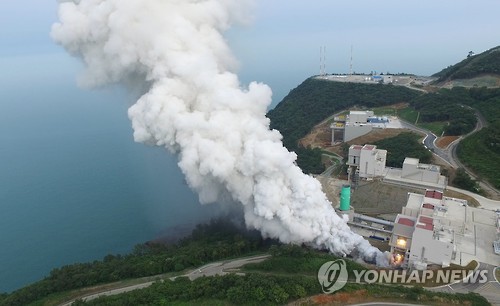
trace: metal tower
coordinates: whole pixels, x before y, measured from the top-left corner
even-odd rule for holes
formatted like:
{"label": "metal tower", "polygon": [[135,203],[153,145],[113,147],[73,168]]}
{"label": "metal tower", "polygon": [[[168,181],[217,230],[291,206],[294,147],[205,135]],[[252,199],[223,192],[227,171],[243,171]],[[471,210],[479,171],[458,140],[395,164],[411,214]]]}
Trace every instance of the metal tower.
{"label": "metal tower", "polygon": [[350,61],[350,76],[352,76],[353,72],[352,66],[353,58],[353,46],[351,45]]}
{"label": "metal tower", "polygon": [[320,76],[322,76],[326,75],[326,46],[320,46]]}

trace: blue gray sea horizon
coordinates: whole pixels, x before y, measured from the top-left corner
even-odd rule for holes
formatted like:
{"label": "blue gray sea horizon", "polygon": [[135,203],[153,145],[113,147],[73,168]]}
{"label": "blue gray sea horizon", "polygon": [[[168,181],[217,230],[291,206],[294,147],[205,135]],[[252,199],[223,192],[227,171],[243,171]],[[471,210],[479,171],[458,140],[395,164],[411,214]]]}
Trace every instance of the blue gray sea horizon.
{"label": "blue gray sea horizon", "polygon": [[218,205],[200,205],[197,197],[186,184],[175,157],[162,148],[150,147],[133,141],[131,125],[127,115],[128,103],[133,101],[121,88],[111,88],[92,91],[78,88],[75,81],[76,69],[72,61],[59,56],[22,57],[0,60],[0,66],[5,72],[0,79],[0,292],[9,292],[43,278],[54,268],[77,262],[86,262],[100,259],[108,254],[122,254],[130,252],[135,244],[164,237],[188,233],[192,227],[217,215],[221,210]]}
{"label": "blue gray sea horizon", "polygon": [[[228,211],[216,204],[200,205],[197,197],[186,184],[175,157],[162,148],[150,147],[133,141],[131,124],[127,116],[127,108],[136,100],[122,88],[114,87],[94,90],[78,88],[76,78],[82,68],[79,62],[63,53],[43,53],[0,57],[0,174],[0,292],[9,292],[46,277],[51,270],[68,264],[98,260],[109,254],[124,254],[130,252],[136,244],[156,239],[188,234],[195,225]],[[270,73],[257,80],[270,83],[275,93],[271,107],[275,106],[294,85],[298,85],[300,74],[293,74],[286,77]],[[256,72],[249,67],[241,77],[243,87],[251,81]]]}

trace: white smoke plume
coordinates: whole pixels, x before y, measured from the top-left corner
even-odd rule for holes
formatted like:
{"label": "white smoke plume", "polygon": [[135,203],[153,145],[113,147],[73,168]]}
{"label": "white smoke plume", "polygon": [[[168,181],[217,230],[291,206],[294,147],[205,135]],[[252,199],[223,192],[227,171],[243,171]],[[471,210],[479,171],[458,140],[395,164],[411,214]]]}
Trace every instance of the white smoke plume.
{"label": "white smoke plume", "polygon": [[319,248],[325,248],[336,254],[350,254],[354,251],[370,261],[383,255],[360,236],[351,231],[345,221],[336,214],[317,180],[303,173],[294,163],[296,155],[282,146],[280,132],[269,129],[269,120],[264,116],[271,101],[271,90],[267,85],[253,82],[243,90],[234,71],[236,63],[222,34],[232,23],[241,21],[248,11],[248,1],[232,0],[82,0],[59,3],[59,23],[53,24],[52,38],[70,53],[83,59],[87,69],[80,81],[85,86],[101,86],[113,83],[129,84],[139,78],[148,90],[128,111],[133,127],[135,141],[165,147],[179,157],[178,163],[190,187],[198,192],[201,203],[210,203],[227,196],[242,205],[247,227],[259,230],[263,236],[276,238],[285,243],[303,243]]}

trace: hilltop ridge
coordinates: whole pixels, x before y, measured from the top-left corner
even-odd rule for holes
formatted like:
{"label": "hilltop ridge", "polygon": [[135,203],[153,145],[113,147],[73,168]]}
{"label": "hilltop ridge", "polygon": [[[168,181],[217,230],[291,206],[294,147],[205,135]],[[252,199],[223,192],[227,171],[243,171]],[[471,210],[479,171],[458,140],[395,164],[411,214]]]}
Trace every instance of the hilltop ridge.
{"label": "hilltop ridge", "polygon": [[434,84],[440,87],[446,87],[448,88],[457,86],[468,87],[500,87],[500,46],[497,46],[479,54],[469,53],[467,58],[456,64],[448,67],[433,75],[433,77],[438,77]]}

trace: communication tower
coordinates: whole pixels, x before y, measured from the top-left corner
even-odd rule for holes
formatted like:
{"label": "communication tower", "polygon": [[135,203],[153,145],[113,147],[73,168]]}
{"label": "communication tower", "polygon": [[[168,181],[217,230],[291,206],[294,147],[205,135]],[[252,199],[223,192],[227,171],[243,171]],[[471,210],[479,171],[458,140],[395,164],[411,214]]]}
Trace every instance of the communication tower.
{"label": "communication tower", "polygon": [[320,72],[320,76],[325,76],[326,74],[326,46],[320,46]]}
{"label": "communication tower", "polygon": [[352,66],[353,58],[353,46],[351,45],[350,61],[350,76],[352,76],[353,72]]}

